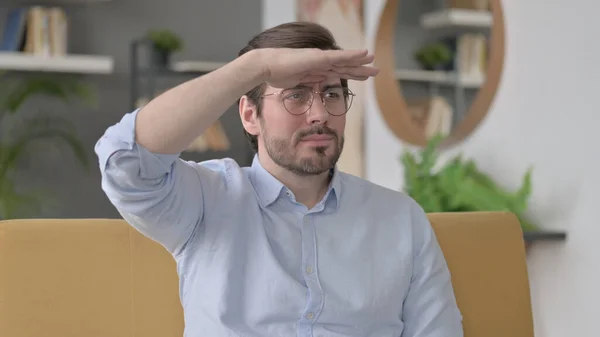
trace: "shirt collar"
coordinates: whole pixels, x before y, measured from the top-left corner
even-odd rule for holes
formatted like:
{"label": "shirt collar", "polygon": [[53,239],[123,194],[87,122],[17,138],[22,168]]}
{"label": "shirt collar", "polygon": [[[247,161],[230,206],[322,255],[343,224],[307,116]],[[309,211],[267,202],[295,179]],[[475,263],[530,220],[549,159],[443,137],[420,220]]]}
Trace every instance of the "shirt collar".
{"label": "shirt collar", "polygon": [[[276,201],[280,196],[284,195],[287,190],[286,186],[282,183],[265,169],[261,165],[258,158],[258,153],[254,157],[251,168],[251,174],[250,174],[253,186],[263,206],[266,207]],[[341,193],[341,185],[340,174],[336,166],[331,169],[332,177],[329,188],[324,197],[324,202],[331,198],[335,201],[336,210],[339,206]]]}

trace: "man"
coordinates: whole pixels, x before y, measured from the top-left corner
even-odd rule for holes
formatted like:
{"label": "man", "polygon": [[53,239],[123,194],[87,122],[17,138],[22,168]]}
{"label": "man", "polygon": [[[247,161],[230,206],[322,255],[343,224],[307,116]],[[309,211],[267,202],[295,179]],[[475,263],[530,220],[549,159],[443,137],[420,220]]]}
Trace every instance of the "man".
{"label": "man", "polygon": [[[102,187],[113,204],[133,227],[164,246],[177,260],[180,280],[180,291],[188,337],[254,336],[336,336],[453,337],[462,336],[461,317],[456,304],[447,265],[423,210],[408,196],[338,171],[335,165],[343,149],[345,117],[353,96],[346,80],[367,80],[379,71],[370,65],[374,58],[365,51],[339,50],[329,31],[312,23],[288,23],[264,31],[249,42],[237,59],[215,71],[172,88],[142,108],[124,116],[119,123],[109,128],[96,145],[102,176]],[[231,159],[212,160],[199,163],[180,160],[179,154],[238,99],[240,117],[250,142],[257,152],[252,167],[241,167]]]}

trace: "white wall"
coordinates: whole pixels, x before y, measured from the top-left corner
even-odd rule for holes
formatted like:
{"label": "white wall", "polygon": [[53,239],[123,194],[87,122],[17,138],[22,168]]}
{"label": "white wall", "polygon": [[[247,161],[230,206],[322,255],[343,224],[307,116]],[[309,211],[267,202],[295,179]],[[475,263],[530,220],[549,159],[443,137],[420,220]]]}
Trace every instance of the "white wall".
{"label": "white wall", "polygon": [[[529,267],[537,337],[599,336],[595,321],[600,313],[600,225],[596,209],[600,202],[600,133],[594,132],[600,123],[600,110],[593,99],[600,95],[600,22],[596,17],[600,3],[593,0],[531,0],[527,1],[505,0],[506,43],[505,68],[499,90],[489,115],[471,137],[457,149],[477,160],[480,166],[507,187],[516,187],[527,167],[534,164],[532,213],[544,228],[567,230],[570,239],[565,243],[538,243],[529,252]],[[403,146],[385,126],[369,84],[366,114],[366,134],[367,178],[376,183],[396,189],[402,188],[402,171],[398,158]],[[263,21],[266,27],[295,19],[295,0],[263,0]],[[367,38],[372,43],[385,0],[369,0],[365,3]]]}
{"label": "white wall", "polygon": [[[569,240],[565,243],[538,243],[530,250],[529,267],[537,337],[600,336],[596,322],[600,313],[600,227],[597,209],[600,202],[600,133],[596,132],[600,121],[600,110],[594,99],[600,96],[600,32],[600,23],[597,19],[600,3],[593,0],[525,1],[505,0],[506,46],[505,69],[500,87],[489,115],[472,137],[457,149],[478,160],[480,166],[508,188],[516,188],[528,165],[534,165],[532,207],[532,214],[544,228],[568,230]],[[367,179],[395,189],[402,188],[402,169],[398,160],[402,146],[383,123],[370,85],[367,113],[366,148],[367,162]],[[385,0],[370,0],[366,2],[367,36],[372,42]]]}
{"label": "white wall", "polygon": [[296,20],[296,0],[262,0],[262,15],[263,29],[270,28],[279,24],[287,22]]}

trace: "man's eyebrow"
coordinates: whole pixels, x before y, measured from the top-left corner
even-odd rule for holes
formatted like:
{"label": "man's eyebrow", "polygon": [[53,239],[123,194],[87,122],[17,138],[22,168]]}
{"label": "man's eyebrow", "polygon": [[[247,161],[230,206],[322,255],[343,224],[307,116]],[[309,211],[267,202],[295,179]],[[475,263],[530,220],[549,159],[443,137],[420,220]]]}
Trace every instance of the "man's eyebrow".
{"label": "man's eyebrow", "polygon": [[[340,88],[344,87],[340,84],[338,83],[334,84],[332,84],[324,85],[321,90],[324,91],[325,91],[332,88]],[[303,84],[299,84],[292,88],[293,89],[300,89],[307,88],[312,90],[312,85]]]}
{"label": "man's eyebrow", "polygon": [[312,86],[305,84],[299,84],[294,87],[290,89],[300,89],[307,88],[312,89]]}
{"label": "man's eyebrow", "polygon": [[329,89],[336,88],[340,88],[344,87],[340,84],[328,84],[330,85],[325,85],[322,87],[322,91],[325,91]]}

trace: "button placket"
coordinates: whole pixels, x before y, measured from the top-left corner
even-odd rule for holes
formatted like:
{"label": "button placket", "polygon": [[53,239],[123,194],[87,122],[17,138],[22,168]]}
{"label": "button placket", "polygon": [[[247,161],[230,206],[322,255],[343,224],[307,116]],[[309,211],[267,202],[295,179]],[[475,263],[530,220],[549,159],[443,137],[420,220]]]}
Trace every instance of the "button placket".
{"label": "button placket", "polygon": [[303,316],[300,320],[298,328],[301,331],[313,325],[319,314],[322,304],[323,294],[319,282],[318,277],[316,255],[317,257],[317,248],[315,245],[315,237],[314,214],[306,214],[302,221],[302,265],[304,272],[304,277],[308,290],[308,299]]}

